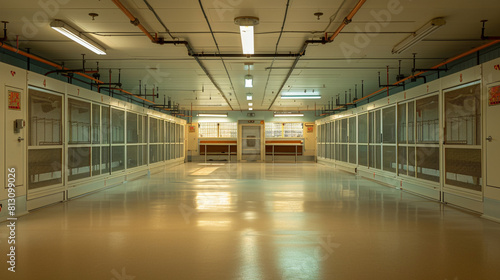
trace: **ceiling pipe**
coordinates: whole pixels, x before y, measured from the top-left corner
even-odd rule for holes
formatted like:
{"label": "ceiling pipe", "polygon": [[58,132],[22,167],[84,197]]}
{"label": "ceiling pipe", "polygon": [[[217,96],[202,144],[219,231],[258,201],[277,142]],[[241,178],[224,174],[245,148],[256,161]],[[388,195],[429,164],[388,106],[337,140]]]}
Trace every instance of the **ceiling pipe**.
{"label": "ceiling pipe", "polygon": [[281,91],[287,82],[289,78],[294,70],[298,62],[301,57],[305,52],[309,44],[320,43],[325,44],[333,41],[337,37],[340,32],[347,24],[351,22],[354,15],[356,14],[366,1],[367,0],[360,0],[353,9],[344,20],[337,30],[330,38],[326,39],[327,35],[325,34],[324,40],[306,40],[303,45],[299,53],[301,56],[297,56],[284,81],[280,87],[271,103],[268,108],[269,111],[274,104]]}
{"label": "ceiling pipe", "polygon": [[325,33],[325,37],[326,39],[327,37],[326,42],[331,42],[338,36],[345,26],[352,22],[352,19],[354,16],[360,9],[366,1],[367,0],[360,0],[356,5],[352,11],[345,17],[342,23],[332,35],[328,38],[327,34],[328,33]]}
{"label": "ceiling pipe", "polygon": [[[483,45],[482,45],[470,50],[449,59],[430,68],[431,69],[437,69],[442,66],[446,65],[457,60],[474,53],[489,47],[498,43],[500,43],[500,40],[496,40]],[[354,105],[359,102],[361,101],[372,97],[387,89],[388,88],[382,88],[378,90],[357,100],[352,102],[336,108],[336,109],[333,110],[338,110],[345,106]],[[422,71],[420,72],[415,74],[411,76],[407,77],[392,84],[392,85],[396,85],[404,82],[413,78],[416,78],[421,75],[429,71]]]}
{"label": "ceiling pipe", "polygon": [[132,13],[118,0],[112,0],[112,1],[129,19],[131,24],[132,24],[138,27],[153,43],[157,43],[158,42],[147,30],[140,22],[139,19],[132,15]]}
{"label": "ceiling pipe", "polygon": [[[146,30],[146,29],[134,15],[118,0],[112,0],[125,15],[130,19],[131,23],[140,28],[143,33],[154,43],[162,45],[163,44],[175,44],[173,45],[181,44],[186,46],[189,55],[196,53],[194,51],[188,41],[166,41],[162,38],[158,38],[156,33],[155,37],[153,37],[150,32]],[[220,87],[215,81],[206,68],[199,59],[195,56],[193,56],[201,68],[212,83],[217,89],[224,99],[232,111],[233,108],[223,93],[222,89]]]}
{"label": "ceiling pipe", "polygon": [[[62,66],[48,60],[39,57],[29,53],[23,51],[10,46],[2,42],[0,42],[0,47],[26,57],[40,62],[45,64],[56,68],[60,70],[71,70]],[[104,82],[83,73],[81,73],[75,72],[75,74],[93,81],[99,84],[104,84]],[[150,103],[154,103],[153,102],[137,96],[129,92],[122,89],[116,88],[110,89],[112,90],[117,90],[121,92],[125,93],[134,97]]]}

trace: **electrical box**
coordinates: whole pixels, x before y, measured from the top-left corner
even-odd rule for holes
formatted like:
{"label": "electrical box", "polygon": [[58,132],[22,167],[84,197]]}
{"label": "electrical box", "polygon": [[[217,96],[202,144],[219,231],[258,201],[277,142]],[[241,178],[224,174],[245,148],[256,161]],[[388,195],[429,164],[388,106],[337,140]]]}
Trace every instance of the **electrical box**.
{"label": "electrical box", "polygon": [[25,126],[25,120],[21,119],[16,119],[14,122],[14,133],[20,133],[20,130],[24,128]]}

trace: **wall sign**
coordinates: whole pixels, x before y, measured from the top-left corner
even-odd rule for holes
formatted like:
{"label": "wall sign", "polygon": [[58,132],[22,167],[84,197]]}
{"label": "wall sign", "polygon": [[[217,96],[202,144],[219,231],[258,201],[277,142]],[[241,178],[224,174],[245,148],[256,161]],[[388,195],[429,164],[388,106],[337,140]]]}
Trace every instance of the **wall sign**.
{"label": "wall sign", "polygon": [[489,94],[489,98],[488,102],[489,106],[499,105],[500,103],[500,86],[496,86],[489,88],[488,92]]}
{"label": "wall sign", "polygon": [[189,125],[191,126],[188,126],[189,131],[190,133],[194,133],[195,131],[195,126]]}
{"label": "wall sign", "polygon": [[8,94],[8,108],[12,110],[21,110],[20,93],[21,92],[11,91],[9,89]]}

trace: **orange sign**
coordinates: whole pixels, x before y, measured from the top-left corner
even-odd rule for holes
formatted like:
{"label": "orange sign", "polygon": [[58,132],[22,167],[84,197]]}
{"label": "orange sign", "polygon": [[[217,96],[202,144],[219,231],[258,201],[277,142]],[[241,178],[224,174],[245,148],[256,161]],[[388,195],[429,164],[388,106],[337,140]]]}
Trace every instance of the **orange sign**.
{"label": "orange sign", "polygon": [[496,87],[491,87],[489,90],[489,106],[497,105],[500,104],[500,86],[494,86]]}
{"label": "orange sign", "polygon": [[14,110],[21,110],[20,93],[21,92],[9,91],[8,94],[8,108]]}

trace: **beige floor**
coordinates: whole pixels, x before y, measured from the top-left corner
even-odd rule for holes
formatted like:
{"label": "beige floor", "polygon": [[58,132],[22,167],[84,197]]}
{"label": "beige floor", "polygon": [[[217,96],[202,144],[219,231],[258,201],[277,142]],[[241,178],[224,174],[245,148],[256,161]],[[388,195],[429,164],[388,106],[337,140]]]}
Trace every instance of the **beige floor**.
{"label": "beige floor", "polygon": [[19,219],[17,233],[17,273],[7,273],[6,256],[7,229],[4,223],[0,229],[1,263],[0,279],[101,279],[105,280],[184,279],[416,279],[434,280],[500,279],[500,225],[462,211],[316,164],[261,164],[255,163],[210,165],[192,163],[171,168],[166,174],[159,174],[68,202],[41,209]]}

